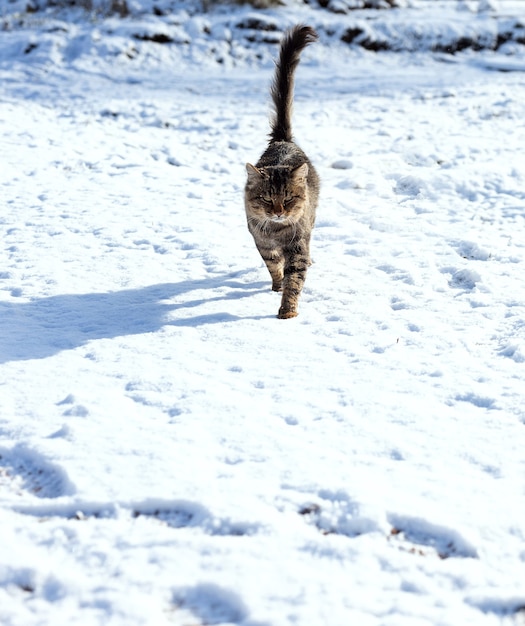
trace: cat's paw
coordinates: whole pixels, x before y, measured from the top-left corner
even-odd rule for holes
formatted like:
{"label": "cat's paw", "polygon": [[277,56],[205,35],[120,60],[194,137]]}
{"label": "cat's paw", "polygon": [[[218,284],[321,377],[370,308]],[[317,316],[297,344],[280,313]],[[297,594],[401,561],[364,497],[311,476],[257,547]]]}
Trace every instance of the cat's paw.
{"label": "cat's paw", "polygon": [[280,283],[273,283],[272,286],[272,290],[277,292],[281,292],[282,290],[282,282],[278,282]]}
{"label": "cat's paw", "polygon": [[298,316],[298,312],[294,310],[284,310],[280,309],[278,315],[277,314],[278,319],[289,319]]}

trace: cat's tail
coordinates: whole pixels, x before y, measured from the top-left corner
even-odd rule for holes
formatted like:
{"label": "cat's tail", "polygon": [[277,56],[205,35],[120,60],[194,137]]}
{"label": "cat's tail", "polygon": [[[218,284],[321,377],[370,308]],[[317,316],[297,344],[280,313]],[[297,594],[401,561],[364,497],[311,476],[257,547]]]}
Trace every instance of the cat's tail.
{"label": "cat's tail", "polygon": [[271,122],[270,142],[285,141],[292,141],[291,121],[294,85],[294,74],[300,59],[300,54],[305,47],[318,39],[318,35],[313,28],[303,25],[298,25],[288,30],[284,35],[281,44],[279,57],[276,66],[275,76],[271,88],[271,95],[274,106],[274,116]]}

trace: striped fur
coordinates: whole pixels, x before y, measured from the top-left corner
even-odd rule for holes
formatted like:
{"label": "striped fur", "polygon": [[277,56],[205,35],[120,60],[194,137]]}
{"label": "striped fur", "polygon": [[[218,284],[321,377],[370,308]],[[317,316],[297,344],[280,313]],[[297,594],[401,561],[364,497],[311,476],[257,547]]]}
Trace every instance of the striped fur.
{"label": "striped fur", "polygon": [[249,230],[272,278],[272,289],[283,293],[278,315],[282,320],[298,315],[298,301],[305,281],[307,269],[310,264],[310,239],[315,220],[315,214],[319,192],[319,179],[314,167],[306,155],[293,141],[291,127],[291,112],[293,101],[294,72],[298,64],[301,51],[310,43],[318,39],[315,31],[307,26],[296,26],[285,33],[281,46],[271,93],[275,111],[271,124],[270,141],[268,147],[255,166],[250,164],[246,166],[248,177],[245,189],[245,206]]}

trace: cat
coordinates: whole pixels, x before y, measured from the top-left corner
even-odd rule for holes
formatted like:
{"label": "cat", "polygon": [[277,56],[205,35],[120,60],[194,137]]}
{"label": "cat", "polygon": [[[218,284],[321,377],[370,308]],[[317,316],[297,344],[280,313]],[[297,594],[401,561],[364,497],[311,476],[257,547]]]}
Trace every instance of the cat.
{"label": "cat", "polygon": [[303,49],[318,38],[317,34],[310,26],[298,25],[286,31],[282,40],[271,90],[274,112],[270,125],[270,138],[269,145],[255,166],[247,163],[247,181],[245,189],[245,206],[248,228],[254,239],[257,248],[269,271],[272,281],[272,291],[282,291],[282,298],[277,317],[282,320],[298,316],[298,301],[304,285],[307,269],[311,263],[310,252],[310,239],[315,220],[320,184],[318,174],[307,156],[292,140],[291,117],[293,100],[294,74]]}

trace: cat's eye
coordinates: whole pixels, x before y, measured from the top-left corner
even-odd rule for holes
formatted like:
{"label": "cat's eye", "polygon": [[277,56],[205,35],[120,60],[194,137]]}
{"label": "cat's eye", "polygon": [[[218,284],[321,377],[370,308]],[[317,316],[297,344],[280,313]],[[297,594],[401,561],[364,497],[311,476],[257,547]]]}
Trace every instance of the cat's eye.
{"label": "cat's eye", "polygon": [[270,197],[264,196],[259,196],[260,200],[267,204],[272,204],[272,199]]}
{"label": "cat's eye", "polygon": [[284,200],[284,205],[286,206],[292,203],[295,199],[295,197],[289,197]]}

